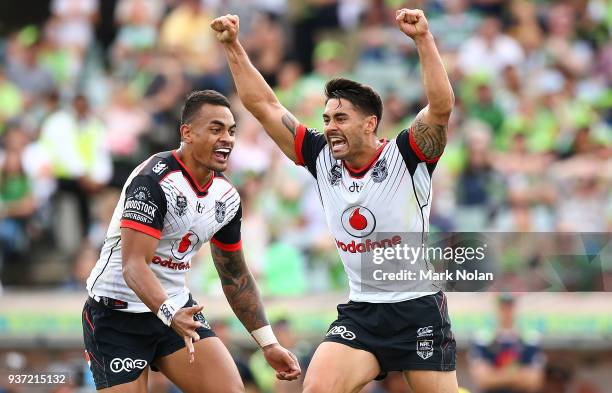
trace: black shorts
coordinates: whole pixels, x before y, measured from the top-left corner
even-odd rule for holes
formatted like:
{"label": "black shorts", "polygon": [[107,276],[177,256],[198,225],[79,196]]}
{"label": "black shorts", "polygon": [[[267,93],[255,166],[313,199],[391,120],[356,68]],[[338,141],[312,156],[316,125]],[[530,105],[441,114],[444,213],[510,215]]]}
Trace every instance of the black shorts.
{"label": "black shorts", "polygon": [[[185,346],[184,339],[177,334],[172,328],[168,327],[152,312],[138,313],[123,312],[111,309],[100,303],[88,298],[83,309],[82,320],[85,349],[85,357],[93,374],[95,385],[98,390],[116,385],[130,382],[136,380],[145,369],[150,366],[152,370],[157,371],[153,364],[156,359],[172,354]],[[205,326],[197,329],[200,338],[215,336],[202,314],[198,313],[193,318]],[[190,296],[189,301],[182,307],[189,307],[197,303]]]}
{"label": "black shorts", "polygon": [[338,319],[332,323],[324,341],[341,343],[354,348],[371,352],[377,359],[381,368],[381,374],[375,379],[383,379],[389,371],[423,370],[446,371],[455,370],[456,360],[456,343],[452,332],[448,314],[446,297],[442,291],[435,294],[396,303],[378,303],[352,302],[338,305]]}

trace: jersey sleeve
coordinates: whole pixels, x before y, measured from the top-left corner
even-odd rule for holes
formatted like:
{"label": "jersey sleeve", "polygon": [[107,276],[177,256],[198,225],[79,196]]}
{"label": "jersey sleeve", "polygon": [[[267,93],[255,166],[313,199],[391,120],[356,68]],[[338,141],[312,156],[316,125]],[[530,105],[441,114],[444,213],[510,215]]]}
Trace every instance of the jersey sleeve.
{"label": "jersey sleeve", "polygon": [[124,206],[120,226],[123,228],[130,228],[156,238],[160,239],[167,207],[166,198],[161,186],[152,178],[148,176],[136,176],[126,188]]}
{"label": "jersey sleeve", "polygon": [[242,209],[240,205],[237,211],[233,218],[228,223],[215,233],[210,242],[214,244],[218,247],[225,251],[236,251],[240,250],[242,246],[241,235],[241,229]]}
{"label": "jersey sleeve", "polygon": [[417,145],[412,133],[412,129],[401,131],[396,138],[396,143],[401,154],[411,174],[414,174],[419,163],[423,162],[427,165],[428,171],[431,175],[435,168],[440,156],[433,159],[427,159]]}
{"label": "jersey sleeve", "polygon": [[323,134],[320,133],[313,129],[307,129],[304,125],[300,124],[297,129],[294,144],[296,156],[296,165],[305,166],[314,177],[316,177],[316,159],[321,151],[327,143],[327,141]]}

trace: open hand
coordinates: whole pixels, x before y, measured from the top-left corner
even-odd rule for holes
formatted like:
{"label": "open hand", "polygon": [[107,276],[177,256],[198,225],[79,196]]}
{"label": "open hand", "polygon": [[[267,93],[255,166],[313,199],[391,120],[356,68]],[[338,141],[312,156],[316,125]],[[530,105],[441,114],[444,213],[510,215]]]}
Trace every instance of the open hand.
{"label": "open hand", "polygon": [[172,329],[179,335],[184,338],[187,349],[188,347],[189,357],[189,362],[192,363],[195,357],[193,342],[199,341],[200,337],[196,330],[197,328],[202,327],[202,324],[194,319],[194,314],[202,311],[204,306],[202,305],[194,305],[196,306],[182,308],[176,312],[172,320],[171,325]]}

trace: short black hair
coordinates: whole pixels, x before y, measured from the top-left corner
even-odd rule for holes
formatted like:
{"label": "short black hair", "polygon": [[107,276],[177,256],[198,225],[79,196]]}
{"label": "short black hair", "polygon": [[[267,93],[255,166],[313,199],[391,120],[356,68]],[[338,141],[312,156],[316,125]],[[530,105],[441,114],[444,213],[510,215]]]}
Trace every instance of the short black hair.
{"label": "short black hair", "polygon": [[213,90],[201,90],[199,91],[194,91],[189,94],[186,99],[181,114],[181,124],[187,124],[192,121],[194,117],[203,105],[208,104],[213,105],[224,106],[231,109],[229,100],[222,94]]}
{"label": "short black hair", "polygon": [[326,103],[332,98],[339,99],[343,98],[347,100],[359,110],[367,115],[375,115],[377,118],[377,123],[375,131],[377,130],[382,118],[383,106],[381,96],[370,87],[348,79],[342,78],[336,78],[328,81],[325,87]]}

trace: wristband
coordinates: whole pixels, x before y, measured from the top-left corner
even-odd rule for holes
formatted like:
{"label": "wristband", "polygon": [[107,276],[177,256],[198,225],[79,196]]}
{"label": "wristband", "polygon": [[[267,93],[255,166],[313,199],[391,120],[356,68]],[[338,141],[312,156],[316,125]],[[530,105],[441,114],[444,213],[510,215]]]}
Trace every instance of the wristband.
{"label": "wristband", "polygon": [[278,341],[276,338],[270,325],[267,325],[262,327],[251,332],[252,336],[261,348],[265,347],[265,346],[278,343]]}
{"label": "wristband", "polygon": [[174,307],[169,299],[166,299],[162,304],[157,312],[157,316],[165,325],[170,326],[173,318],[177,311]]}

